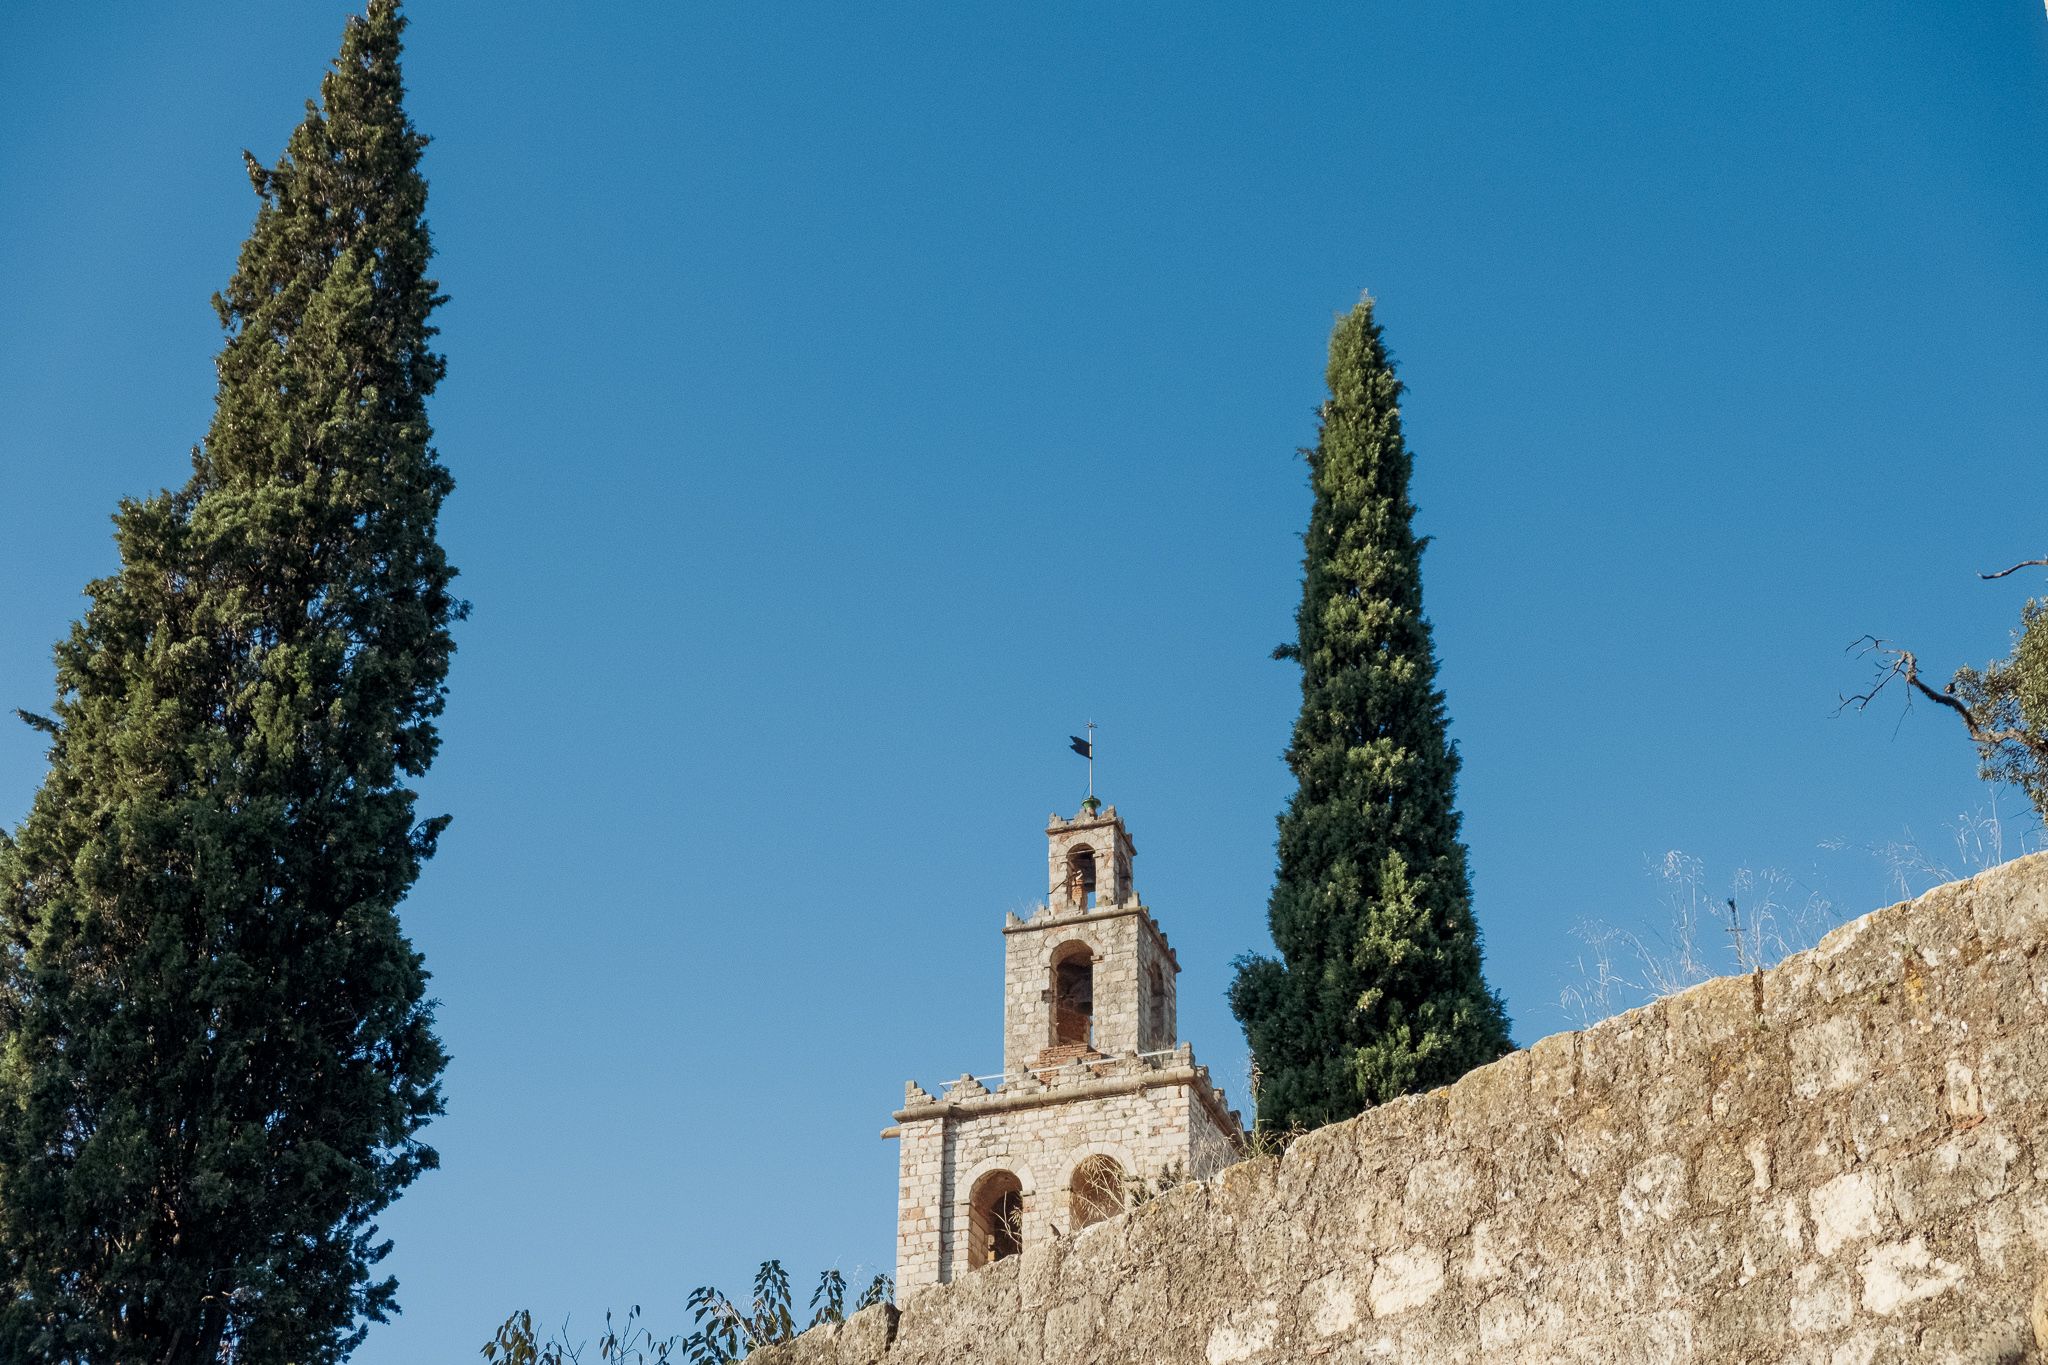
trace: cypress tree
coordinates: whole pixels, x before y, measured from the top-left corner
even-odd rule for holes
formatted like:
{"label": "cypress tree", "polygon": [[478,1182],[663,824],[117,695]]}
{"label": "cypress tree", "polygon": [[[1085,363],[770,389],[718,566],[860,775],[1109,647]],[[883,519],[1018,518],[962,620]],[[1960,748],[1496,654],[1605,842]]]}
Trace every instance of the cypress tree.
{"label": "cypress tree", "polygon": [[50,771],[17,835],[0,841],[0,929],[6,934],[0,1066],[0,1359],[157,1365],[311,1365],[343,1359],[395,1305],[375,1216],[437,1158],[418,1133],[439,1107],[444,1054],[433,1032],[425,972],[396,915],[446,819],[417,820],[410,788],[434,757],[458,603],[435,523],[453,483],[431,448],[424,402],[444,373],[427,318],[436,304],[419,161],[425,142],[404,113],[397,0],[371,0],[274,168],[246,157],[260,207],[230,284],[213,300],[224,329],[215,417],[182,488],[122,504],[114,518],[120,570],[88,586],[88,610],[57,649],[57,700],[49,718]]}
{"label": "cypress tree", "polygon": [[1307,455],[1313,493],[1296,642],[1274,652],[1302,665],[1302,704],[1286,759],[1299,785],[1279,823],[1277,876],[1268,917],[1280,958],[1241,958],[1230,999],[1260,1069],[1259,1120],[1262,1126],[1318,1126],[1398,1096],[1444,1083],[1510,1048],[1503,1005],[1485,983],[1454,794],[1458,757],[1448,738],[1430,631],[1422,610],[1420,556],[1425,542],[1412,531],[1411,462],[1400,428],[1398,382],[1368,297],[1336,325],[1331,341],[1318,444]]}

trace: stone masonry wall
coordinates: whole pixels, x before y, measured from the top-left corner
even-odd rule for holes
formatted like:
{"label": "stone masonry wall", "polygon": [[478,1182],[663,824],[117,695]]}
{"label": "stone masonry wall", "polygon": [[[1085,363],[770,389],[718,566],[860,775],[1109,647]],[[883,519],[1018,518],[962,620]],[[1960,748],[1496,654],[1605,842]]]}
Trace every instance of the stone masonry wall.
{"label": "stone masonry wall", "polygon": [[[1093,970],[1093,1041],[1096,1049],[1109,1055],[1169,1049],[1175,1044],[1176,977],[1179,969],[1164,935],[1148,909],[1134,901],[1127,908],[1062,912],[1058,906],[1042,907],[1030,919],[1005,925],[1004,1068],[1009,1074],[1029,1070],[1053,1041],[1052,958],[1066,944],[1086,943],[1097,958]],[[1154,967],[1165,998],[1159,1020],[1153,1022],[1149,991]]]}
{"label": "stone masonry wall", "polygon": [[2048,855],[2038,855],[1862,918],[1766,973],[1719,979],[1578,1033],[1558,1034],[1444,1087],[1304,1136],[1281,1157],[1254,1160],[946,1285],[753,1356],[755,1365],[1242,1365],[1384,1361],[1610,1362],[2011,1363],[2048,1359],[2048,899]]}
{"label": "stone masonry wall", "polygon": [[1072,1230],[1070,1187],[1075,1166],[1091,1156],[1109,1156],[1127,1178],[1152,1182],[1175,1171],[1207,1177],[1237,1155],[1217,1121],[1215,1102],[1205,1103],[1198,1091],[1210,1089],[1207,1077],[1190,1067],[1161,1072],[1161,1080],[1177,1076],[1183,1080],[1106,1096],[1035,1108],[900,1122],[902,1154],[899,1192],[898,1297],[907,1302],[912,1292],[967,1274],[968,1201],[978,1179],[999,1169],[1017,1176],[1023,1187],[1022,1234],[1027,1247]]}
{"label": "stone masonry wall", "polygon": [[1067,912],[1087,908],[1084,902],[1073,899],[1069,880],[1071,855],[1085,847],[1093,857],[1098,903],[1102,907],[1137,899],[1131,872],[1136,849],[1113,804],[1092,815],[1084,810],[1070,819],[1053,814],[1048,821],[1048,895],[1055,907]]}

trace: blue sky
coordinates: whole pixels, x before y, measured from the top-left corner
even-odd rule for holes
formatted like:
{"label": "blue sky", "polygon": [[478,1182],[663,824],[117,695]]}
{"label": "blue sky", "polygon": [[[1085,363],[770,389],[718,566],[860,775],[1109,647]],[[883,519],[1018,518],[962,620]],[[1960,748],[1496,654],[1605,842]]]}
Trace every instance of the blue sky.
{"label": "blue sky", "polygon": [[[1262,14],[1224,6],[577,6],[416,0],[408,65],[413,115],[426,132],[449,376],[432,410],[458,488],[443,529],[475,613],[462,629],[444,751],[425,798],[456,821],[408,906],[454,1057],[436,1172],[388,1217],[406,1310],[359,1361],[463,1360],[511,1308],[590,1325],[609,1303],[679,1327],[691,1285],[741,1282],[761,1257],[863,1273],[892,1263],[894,1147],[876,1138],[903,1085],[997,1067],[1001,916],[1041,892],[1043,816],[1083,795],[1067,733],[1100,722],[1100,789],[1132,822],[1139,884],[1180,951],[1183,1034],[1240,1097],[1245,1051],[1222,1001],[1233,956],[1261,944],[1296,677],[1267,654],[1290,633],[1324,346],[1333,316],[1370,288],[1403,371],[1426,565],[1489,966],[1525,1042],[1560,1028],[1582,919],[1654,932],[1663,921],[1651,862],[1675,848],[1702,859],[1711,893],[1763,867],[1853,913],[1886,898],[1883,845],[1910,840],[1955,864],[1947,826],[1991,800],[1953,723],[1927,708],[1833,715],[1868,672],[1844,647],[1868,631],[1910,642],[1935,673],[2000,653],[2034,578],[1981,585],[1973,573],[2040,554],[2048,380],[2048,23],[2037,0],[1308,6]],[[217,289],[254,211],[238,151],[274,157],[336,45],[345,4],[16,7],[0,62],[0,705],[39,707],[81,584],[115,566],[106,518],[118,498],[178,482],[210,412]],[[19,820],[43,770],[35,734],[0,726],[0,819]],[[2006,794],[2007,848],[2031,835]]]}

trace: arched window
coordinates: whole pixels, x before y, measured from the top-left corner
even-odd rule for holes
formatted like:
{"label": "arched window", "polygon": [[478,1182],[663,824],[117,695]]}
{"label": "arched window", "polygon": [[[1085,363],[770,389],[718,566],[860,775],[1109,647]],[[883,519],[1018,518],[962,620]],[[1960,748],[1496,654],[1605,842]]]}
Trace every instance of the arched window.
{"label": "arched window", "polygon": [[1124,1209],[1124,1176],[1120,1165],[1111,1157],[1099,1155],[1087,1158],[1076,1167],[1070,1182],[1070,1217],[1072,1231],[1077,1232],[1086,1227],[1122,1213]]}
{"label": "arched window", "polygon": [[1023,1247],[1023,1196],[1019,1177],[1005,1169],[984,1174],[975,1184],[970,1199],[968,1267],[974,1269],[1020,1253]]}
{"label": "arched window", "polygon": [[1070,851],[1067,862],[1067,883],[1070,902],[1078,908],[1095,909],[1097,884],[1095,855],[1090,847],[1083,843]]}
{"label": "arched window", "polygon": [[1082,1045],[1092,1047],[1092,996],[1094,951],[1087,943],[1075,941],[1061,946],[1054,952],[1052,990],[1055,1046]]}

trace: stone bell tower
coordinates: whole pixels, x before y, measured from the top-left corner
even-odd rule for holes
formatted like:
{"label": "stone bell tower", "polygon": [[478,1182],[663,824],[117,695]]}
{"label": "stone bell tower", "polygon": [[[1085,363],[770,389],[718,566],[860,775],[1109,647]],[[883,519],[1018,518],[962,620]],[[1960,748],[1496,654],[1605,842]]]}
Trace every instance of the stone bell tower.
{"label": "stone bell tower", "polygon": [[1066,1236],[1125,1209],[1134,1190],[1206,1177],[1239,1157],[1243,1123],[1176,1033],[1175,982],[1180,966],[1164,934],[1136,892],[1132,874],[1136,848],[1114,806],[1102,808],[1091,799],[1076,816],[1048,821],[1048,898],[1023,920],[1012,913],[1003,927],[1005,957],[1003,1071],[997,1076],[964,1075],[935,1097],[912,1081],[888,1135],[900,1139],[898,1294],[947,1281],[1048,1237]]}

